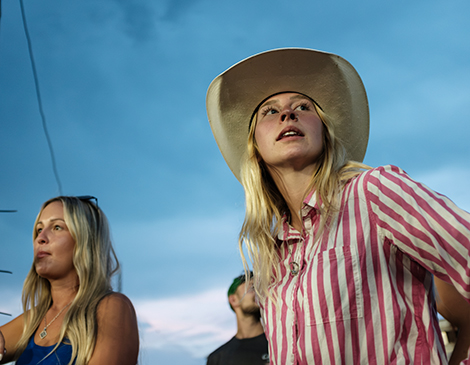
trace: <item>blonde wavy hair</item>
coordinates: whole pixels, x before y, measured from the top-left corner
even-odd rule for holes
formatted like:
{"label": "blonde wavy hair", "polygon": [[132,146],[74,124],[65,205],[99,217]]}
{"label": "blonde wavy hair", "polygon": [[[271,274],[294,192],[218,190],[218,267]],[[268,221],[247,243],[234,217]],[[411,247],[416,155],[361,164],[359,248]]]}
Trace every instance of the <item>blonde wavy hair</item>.
{"label": "blonde wavy hair", "polygon": [[[255,137],[257,119],[256,112],[250,125],[246,155],[242,164],[241,179],[245,192],[246,208],[245,219],[239,237],[239,247],[246,273],[249,271],[248,261],[243,251],[243,244],[246,247],[249,259],[253,267],[255,290],[262,299],[269,295],[269,287],[280,279],[277,268],[278,258],[276,247],[276,238],[281,226],[281,219],[284,214],[291,214],[283,197],[273,180],[259,152]],[[314,188],[321,203],[321,222],[318,237],[332,213],[338,209],[337,197],[341,189],[348,180],[371,167],[358,162],[347,160],[346,152],[342,143],[335,133],[335,124],[312,99],[316,111],[323,123],[323,149],[317,169],[311,178],[308,188],[304,193],[305,198]]]}
{"label": "blonde wavy hair", "polygon": [[[48,355],[49,357],[66,338],[72,347],[72,355],[69,365],[76,359],[77,364],[87,364],[91,357],[96,343],[97,331],[96,311],[99,303],[102,298],[111,292],[111,278],[119,269],[119,263],[112,245],[107,218],[100,208],[89,200],[72,197],[61,196],[49,200],[44,203],[35,221],[35,227],[44,208],[51,203],[58,201],[63,204],[65,222],[75,242],[73,257],[73,264],[76,270],[79,281],[78,291],[63,320],[58,343]],[[23,334],[19,341],[15,355],[16,360],[25,349],[29,340],[40,324],[52,303],[51,292],[49,281],[39,276],[33,263],[23,286],[22,302],[24,314],[24,323]],[[37,231],[34,227],[33,240],[38,236]]]}

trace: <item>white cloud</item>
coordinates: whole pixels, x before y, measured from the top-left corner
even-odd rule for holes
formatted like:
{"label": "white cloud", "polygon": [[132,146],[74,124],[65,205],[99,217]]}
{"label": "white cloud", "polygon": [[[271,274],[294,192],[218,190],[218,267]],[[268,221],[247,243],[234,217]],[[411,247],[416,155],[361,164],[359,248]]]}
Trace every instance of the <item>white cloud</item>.
{"label": "white cloud", "polygon": [[235,316],[228,306],[226,290],[218,288],[206,291],[196,295],[181,296],[151,300],[133,300],[136,309],[141,330],[142,349],[149,348],[163,349],[170,348],[182,348],[196,358],[206,357],[211,352],[234,336],[236,332],[236,321]]}

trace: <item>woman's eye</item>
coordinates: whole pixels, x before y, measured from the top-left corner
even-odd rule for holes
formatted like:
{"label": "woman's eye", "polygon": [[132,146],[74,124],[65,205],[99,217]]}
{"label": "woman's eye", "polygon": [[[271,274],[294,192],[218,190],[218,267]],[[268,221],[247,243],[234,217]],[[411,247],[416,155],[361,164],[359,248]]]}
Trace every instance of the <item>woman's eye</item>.
{"label": "woman's eye", "polygon": [[308,110],[310,109],[308,104],[304,103],[306,104],[300,104],[299,107],[298,105],[296,109],[303,111]]}
{"label": "woman's eye", "polygon": [[263,116],[270,115],[277,113],[277,112],[274,108],[270,107],[268,107],[262,110],[262,114]]}
{"label": "woman's eye", "polygon": [[38,228],[36,231],[38,234],[42,232],[42,228]]}
{"label": "woman's eye", "polygon": [[60,230],[63,228],[61,226],[57,225],[55,225],[54,228],[56,230]]}

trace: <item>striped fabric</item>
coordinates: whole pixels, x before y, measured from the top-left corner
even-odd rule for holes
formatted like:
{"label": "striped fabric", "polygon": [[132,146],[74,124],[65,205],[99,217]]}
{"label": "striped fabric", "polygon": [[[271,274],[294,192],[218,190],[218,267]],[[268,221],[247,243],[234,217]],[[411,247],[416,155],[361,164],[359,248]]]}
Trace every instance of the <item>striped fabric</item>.
{"label": "striped fabric", "polygon": [[433,274],[453,284],[465,297],[470,298],[470,214],[458,208],[447,198],[410,179],[401,169],[393,166],[385,166],[362,173],[347,184],[341,198],[341,207],[317,241],[312,240],[319,227],[319,212],[315,193],[306,199],[302,212],[305,229],[303,237],[284,220],[282,230],[279,235],[280,281],[271,288],[277,303],[267,297],[261,304],[265,330],[269,342],[271,364],[446,364],[447,360],[435,308],[433,289]]}

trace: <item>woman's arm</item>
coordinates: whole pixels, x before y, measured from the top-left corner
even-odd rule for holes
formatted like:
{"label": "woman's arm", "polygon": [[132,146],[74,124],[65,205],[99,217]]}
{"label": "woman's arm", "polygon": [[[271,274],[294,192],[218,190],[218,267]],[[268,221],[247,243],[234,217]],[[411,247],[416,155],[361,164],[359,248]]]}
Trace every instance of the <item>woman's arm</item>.
{"label": "woman's arm", "polygon": [[463,360],[467,358],[468,350],[470,346],[470,305],[455,288],[453,285],[447,283],[436,277],[434,277],[435,285],[437,290],[436,301],[437,309],[440,314],[454,326],[458,328],[458,334],[456,343],[451,358],[448,360],[450,365],[458,364]]}
{"label": "woman's arm", "polygon": [[[23,332],[23,314],[8,323],[0,327],[0,355],[3,355],[1,359],[0,364],[8,363],[8,362],[12,361],[17,348],[17,344],[20,339]],[[6,349],[6,353],[4,356],[4,349]]]}
{"label": "woman's arm", "polygon": [[137,363],[139,348],[139,338],[137,321],[135,311],[131,302],[125,295],[118,293],[114,293],[103,298],[98,307],[97,314],[97,338],[94,351],[88,365],[99,365],[103,364],[114,365],[134,365]]}

